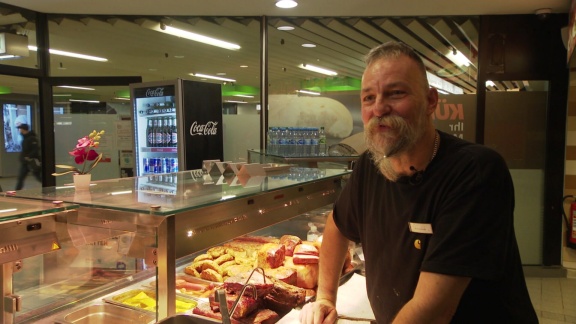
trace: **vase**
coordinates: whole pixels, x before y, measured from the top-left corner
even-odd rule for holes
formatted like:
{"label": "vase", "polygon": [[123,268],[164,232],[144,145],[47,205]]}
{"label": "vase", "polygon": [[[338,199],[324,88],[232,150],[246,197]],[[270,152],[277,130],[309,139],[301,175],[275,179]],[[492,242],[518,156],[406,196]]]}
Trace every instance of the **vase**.
{"label": "vase", "polygon": [[76,190],[88,190],[90,186],[91,176],[91,174],[74,174],[73,177],[74,185]]}

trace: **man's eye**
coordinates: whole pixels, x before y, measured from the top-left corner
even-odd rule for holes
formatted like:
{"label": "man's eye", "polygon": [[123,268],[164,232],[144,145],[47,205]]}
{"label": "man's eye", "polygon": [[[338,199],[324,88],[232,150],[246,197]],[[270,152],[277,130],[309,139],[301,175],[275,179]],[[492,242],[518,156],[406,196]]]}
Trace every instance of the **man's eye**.
{"label": "man's eye", "polygon": [[404,91],[400,90],[394,90],[389,93],[391,97],[400,97],[404,95],[405,93]]}
{"label": "man's eye", "polygon": [[370,95],[368,96],[364,96],[362,101],[365,102],[369,102],[374,100],[374,96]]}

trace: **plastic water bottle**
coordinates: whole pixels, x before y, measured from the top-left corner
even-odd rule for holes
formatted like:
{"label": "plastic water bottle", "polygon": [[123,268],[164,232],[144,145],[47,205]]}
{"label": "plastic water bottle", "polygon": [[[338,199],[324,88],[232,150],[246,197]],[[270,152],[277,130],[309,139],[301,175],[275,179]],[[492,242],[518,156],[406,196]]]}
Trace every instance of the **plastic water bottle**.
{"label": "plastic water bottle", "polygon": [[288,145],[287,140],[287,129],[284,127],[280,127],[278,133],[278,143],[277,154],[283,156],[288,156],[288,152],[287,149]]}
{"label": "plastic water bottle", "polygon": [[311,156],[312,154],[311,143],[312,145],[312,129],[308,127],[307,127],[305,128],[304,129],[303,135],[304,141],[304,147],[305,147],[304,151],[304,155],[307,156]]}
{"label": "plastic water bottle", "polygon": [[318,128],[311,128],[310,135],[311,140],[310,147],[310,155],[313,156],[318,156],[319,154],[319,135]]}
{"label": "plastic water bottle", "polygon": [[294,127],[288,127],[287,134],[287,152],[286,156],[290,156],[291,157],[295,156],[296,150],[296,137]]}
{"label": "plastic water bottle", "polygon": [[313,242],[317,240],[319,238],[320,234],[318,230],[317,231],[317,227],[314,223],[310,222],[308,225],[310,229],[309,230],[307,233],[307,241]]}
{"label": "plastic water bottle", "polygon": [[325,132],[324,127],[321,127],[319,132],[318,139],[318,143],[319,153],[317,153],[321,156],[327,156],[327,149],[326,136]]}
{"label": "plastic water bottle", "polygon": [[300,157],[301,157],[306,155],[305,150],[305,144],[304,137],[305,129],[303,128],[294,128],[295,138],[296,142],[295,151],[295,156]]}
{"label": "plastic water bottle", "polygon": [[269,128],[268,137],[268,153],[273,154],[278,154],[278,128],[276,127],[271,127]]}

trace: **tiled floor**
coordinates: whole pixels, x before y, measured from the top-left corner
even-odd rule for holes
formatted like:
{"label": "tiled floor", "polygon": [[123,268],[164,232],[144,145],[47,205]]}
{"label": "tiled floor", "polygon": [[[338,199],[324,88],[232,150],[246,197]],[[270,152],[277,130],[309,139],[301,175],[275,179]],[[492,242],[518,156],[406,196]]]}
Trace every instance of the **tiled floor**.
{"label": "tiled floor", "polygon": [[530,295],[534,306],[540,319],[540,323],[547,324],[576,323],[576,279],[564,278],[550,278],[528,277],[526,279]]}
{"label": "tiled floor", "polygon": [[[531,298],[540,320],[541,324],[551,324],[576,323],[576,279],[567,278],[527,276],[526,280]],[[4,178],[0,177],[0,185],[4,191],[13,190],[15,189],[16,178]],[[24,188],[28,188],[40,187],[41,185],[31,174],[26,178]]]}

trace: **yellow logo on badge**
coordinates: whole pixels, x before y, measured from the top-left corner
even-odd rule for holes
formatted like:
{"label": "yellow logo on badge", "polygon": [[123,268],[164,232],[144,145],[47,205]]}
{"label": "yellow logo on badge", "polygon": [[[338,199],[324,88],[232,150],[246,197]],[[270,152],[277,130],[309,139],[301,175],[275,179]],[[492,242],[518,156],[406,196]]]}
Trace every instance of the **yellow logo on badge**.
{"label": "yellow logo on badge", "polygon": [[420,249],[421,249],[421,241],[418,239],[417,238],[414,242],[414,244],[415,248]]}

